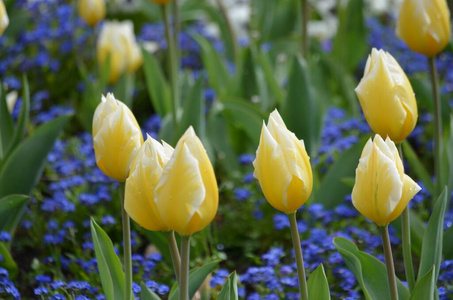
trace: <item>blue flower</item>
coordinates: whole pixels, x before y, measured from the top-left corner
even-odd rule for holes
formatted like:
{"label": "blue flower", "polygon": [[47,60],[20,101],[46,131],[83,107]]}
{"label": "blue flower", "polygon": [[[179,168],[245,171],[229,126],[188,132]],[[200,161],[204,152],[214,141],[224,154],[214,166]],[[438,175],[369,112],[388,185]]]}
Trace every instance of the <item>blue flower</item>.
{"label": "blue flower", "polygon": [[243,188],[237,188],[234,190],[235,198],[239,201],[244,201],[250,197],[251,195],[251,194],[250,190]]}
{"label": "blue flower", "polygon": [[7,242],[11,240],[11,235],[8,233],[10,232],[2,231],[0,233],[0,241],[3,242]]}
{"label": "blue flower", "polygon": [[238,161],[240,164],[245,165],[251,165],[254,160],[255,160],[255,156],[252,154],[243,154],[239,156]]}

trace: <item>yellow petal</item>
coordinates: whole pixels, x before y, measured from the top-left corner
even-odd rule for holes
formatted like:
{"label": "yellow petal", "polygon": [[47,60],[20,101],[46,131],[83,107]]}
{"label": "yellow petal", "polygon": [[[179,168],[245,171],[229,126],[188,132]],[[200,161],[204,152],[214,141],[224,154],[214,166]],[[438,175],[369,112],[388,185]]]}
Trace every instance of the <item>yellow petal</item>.
{"label": "yellow petal", "polygon": [[401,199],[400,201],[391,214],[389,218],[389,222],[395,220],[398,216],[402,215],[401,214],[407,206],[409,202],[421,189],[422,188],[407,175],[405,173],[403,180],[403,189]]}
{"label": "yellow petal", "polygon": [[0,0],[0,36],[3,35],[4,31],[5,31],[9,24],[9,20],[5,5],[4,4],[3,0]]}

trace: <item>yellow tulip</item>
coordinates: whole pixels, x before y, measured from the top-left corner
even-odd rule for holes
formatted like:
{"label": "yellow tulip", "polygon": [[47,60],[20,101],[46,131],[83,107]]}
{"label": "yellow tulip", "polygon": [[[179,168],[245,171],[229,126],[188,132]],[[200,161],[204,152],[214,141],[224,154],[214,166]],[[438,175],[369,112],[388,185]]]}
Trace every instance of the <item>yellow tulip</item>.
{"label": "yellow tulip", "polygon": [[385,141],[377,134],[373,140],[369,139],[362,152],[356,172],[355,184],[352,193],[352,202],[356,209],[363,215],[374,222],[379,226],[383,226],[387,225],[401,214],[408,204],[409,201],[421,190],[420,186],[404,173],[403,165],[394,142],[387,137]]}
{"label": "yellow tulip", "polygon": [[113,21],[109,22],[104,22],[99,35],[97,43],[97,56],[98,64],[102,67],[108,58],[110,59],[109,78],[109,83],[115,83],[121,75],[125,72],[133,73],[143,64],[143,58],[140,48],[136,41],[133,29],[133,23],[130,21],[116,22],[118,21]]}
{"label": "yellow tulip", "polygon": [[128,176],[131,163],[143,142],[141,130],[133,114],[125,104],[116,99],[113,94],[109,93],[106,97],[102,96],[102,100],[96,109],[93,118],[92,135],[97,165],[106,175],[120,182],[124,182]]}
{"label": "yellow tulip", "polygon": [[125,194],[125,209],[129,216],[137,223],[148,230],[155,231],[168,231],[169,229],[162,220],[155,202],[154,191],[159,181],[165,167],[173,152],[173,148],[165,143],[161,144],[148,135],[147,139],[141,147],[132,163],[129,176],[126,181]]}
{"label": "yellow tulip", "polygon": [[206,152],[201,142],[195,133],[192,127],[189,127],[182,137],[180,138],[170,159],[166,165],[155,191],[155,201],[162,219],[167,226],[181,235],[186,236],[190,235],[203,229],[214,219],[218,206],[218,188],[213,168]]}
{"label": "yellow tulip", "polygon": [[313,182],[312,173],[308,155],[303,142],[298,140],[294,133],[290,132],[287,128],[277,110],[275,110],[270,115],[267,127],[263,122],[259,146],[256,152],[256,158],[253,164],[255,169],[254,173],[254,177],[258,179],[263,192],[267,200],[272,206],[278,210],[288,214],[294,212],[304,204],[311,194]]}
{"label": "yellow tulip", "polygon": [[416,52],[423,54],[430,57],[434,56],[443,50],[450,40],[450,14],[446,0],[405,0],[402,5],[400,11],[397,26],[397,33],[399,37],[405,41],[409,48]]}
{"label": "yellow tulip", "polygon": [[415,126],[418,117],[417,104],[410,82],[396,60],[387,52],[373,48],[372,52],[367,61],[363,77],[355,90],[359,100],[366,119],[372,130],[376,133],[384,137],[390,137],[395,143],[400,143],[411,133]]}
{"label": "yellow tulip", "polygon": [[106,5],[104,0],[79,0],[78,7],[79,15],[88,25],[93,26],[105,18],[106,12]]}
{"label": "yellow tulip", "polygon": [[0,0],[0,36],[3,35],[4,31],[5,31],[9,24],[9,20],[5,5],[4,4],[3,0]]}

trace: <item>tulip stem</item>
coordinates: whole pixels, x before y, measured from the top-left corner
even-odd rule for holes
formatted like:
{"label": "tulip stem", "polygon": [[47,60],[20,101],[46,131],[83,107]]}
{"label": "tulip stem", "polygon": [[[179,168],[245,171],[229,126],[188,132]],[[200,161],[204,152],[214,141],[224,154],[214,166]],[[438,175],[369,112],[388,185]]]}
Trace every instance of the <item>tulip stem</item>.
{"label": "tulip stem", "polygon": [[122,210],[122,226],[123,236],[124,258],[125,282],[125,295],[124,300],[130,300],[132,296],[132,274],[131,251],[131,246],[130,223],[130,219],[127,213],[124,208],[125,190],[125,182],[120,182],[120,194],[122,207],[121,212]]}
{"label": "tulip stem", "polygon": [[[410,219],[409,206],[407,206],[403,212],[401,216],[402,232],[402,239],[403,257],[405,269],[406,279],[408,283],[410,293],[414,289],[415,285],[415,278],[413,264],[411,249],[411,240],[410,223]],[[398,149],[401,160],[403,160],[402,144],[400,142],[398,145]]]}
{"label": "tulip stem", "polygon": [[302,36],[301,34],[302,42],[302,46],[301,51],[302,55],[306,61],[308,58],[308,30],[309,10],[309,5],[308,0],[301,0],[301,11],[302,31]]}
{"label": "tulip stem", "polygon": [[436,66],[434,57],[428,57],[429,62],[432,85],[433,98],[434,110],[434,169],[436,178],[435,185],[435,190],[436,194],[434,195],[433,199],[437,199],[437,197],[440,193],[441,185],[441,167],[440,163],[441,155],[441,145],[442,129],[441,106],[439,94],[439,90],[437,74]]}
{"label": "tulip stem", "polygon": [[173,3],[173,20],[174,38],[175,54],[175,58],[177,69],[178,71],[179,69],[180,61],[179,40],[180,27],[179,18],[179,9],[178,0],[174,0]]}
{"label": "tulip stem", "polygon": [[168,5],[161,5],[165,26],[165,32],[167,43],[167,50],[168,48],[167,57],[167,64],[168,72],[170,79],[171,91],[172,107],[172,111],[173,127],[176,131],[177,127],[177,109],[179,101],[178,71],[177,56],[175,47],[174,43],[175,39],[172,37],[171,30],[168,13]]}
{"label": "tulip stem", "polygon": [[398,294],[397,289],[395,272],[392,253],[391,245],[388,230],[388,225],[384,225],[386,226],[378,227],[380,228],[383,245],[384,250],[387,273],[389,286],[392,300],[398,300]]}
{"label": "tulip stem", "polygon": [[181,236],[181,266],[179,284],[179,300],[189,300],[189,289],[188,291],[189,283],[189,271],[190,249],[190,235],[188,236]]}
{"label": "tulip stem", "polygon": [[297,267],[300,293],[300,299],[304,300],[308,300],[308,291],[305,272],[302,252],[299,234],[296,218],[296,212],[288,214],[288,219],[289,217],[291,231],[292,239],[295,255]]}
{"label": "tulip stem", "polygon": [[179,282],[180,277],[181,259],[179,253],[178,248],[175,237],[174,231],[167,231],[166,234],[168,244],[170,251],[172,261],[176,278]]}
{"label": "tulip stem", "polygon": [[228,13],[224,3],[223,0],[217,0],[217,4],[219,7],[221,13],[226,24],[228,31],[229,37],[231,41],[232,51],[232,57],[237,63],[238,59],[239,49],[237,42],[236,36],[230,19],[228,15]]}

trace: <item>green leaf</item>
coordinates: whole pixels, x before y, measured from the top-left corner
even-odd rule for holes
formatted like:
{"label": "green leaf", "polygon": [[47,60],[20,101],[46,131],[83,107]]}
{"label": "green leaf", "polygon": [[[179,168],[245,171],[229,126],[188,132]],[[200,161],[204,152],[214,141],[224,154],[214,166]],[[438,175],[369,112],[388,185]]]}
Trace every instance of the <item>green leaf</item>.
{"label": "green leaf", "polygon": [[9,250],[8,249],[7,245],[5,245],[5,243],[0,242],[0,255],[1,253],[3,259],[0,265],[6,269],[9,273],[10,278],[15,279],[18,273],[18,267],[11,255]]}
{"label": "green leaf", "polygon": [[275,77],[271,62],[269,56],[267,52],[261,51],[258,57],[258,61],[263,70],[264,75],[267,83],[273,95],[279,104],[283,103],[284,99],[284,94],[282,89],[279,85],[277,80]]}
{"label": "green leaf", "polygon": [[[340,237],[336,237],[333,242],[346,264],[349,270],[351,270],[355,276],[367,300],[371,300],[390,299],[390,295],[387,277],[386,266],[380,261],[367,253],[360,251],[355,244],[344,238]],[[399,300],[405,300],[409,299],[409,291],[397,278],[397,287]]]}
{"label": "green leaf", "polygon": [[443,239],[444,241],[443,249],[443,253],[445,257],[446,260],[452,260],[453,258],[453,226],[452,226],[445,231]]}
{"label": "green leaf", "polygon": [[448,201],[448,189],[445,187],[442,193],[437,200],[427,226],[425,232],[423,240],[420,263],[417,281],[430,271],[430,270],[434,264],[435,269],[435,282],[438,279],[442,257],[443,237],[443,230],[444,218]]}
{"label": "green leaf", "polygon": [[8,153],[10,143],[12,137],[14,133],[14,125],[13,120],[7,106],[6,97],[6,92],[0,82],[0,164],[3,159]]}
{"label": "green leaf", "polygon": [[237,284],[238,280],[236,272],[232,272],[226,281],[219,294],[217,298],[217,300],[236,300],[238,299],[238,295]]}
{"label": "green leaf", "polygon": [[4,231],[9,232],[12,237],[18,224],[22,216],[29,199],[29,196],[23,195],[10,195],[4,197],[0,199],[0,231]]}
{"label": "green leaf", "polygon": [[200,76],[193,85],[188,92],[188,96],[183,105],[182,115],[179,121],[178,130],[175,136],[176,140],[179,139],[189,126],[193,126],[195,131],[200,138],[204,138],[205,134],[206,123],[204,109],[204,99],[202,95],[203,81],[204,80],[203,76]]}
{"label": "green leaf", "polygon": [[161,299],[158,295],[148,288],[144,282],[141,282],[141,286],[140,284],[141,290],[141,299],[144,300],[161,300]]}
{"label": "green leaf", "polygon": [[22,194],[29,195],[40,178],[48,154],[51,150],[57,137],[65,125],[72,116],[66,115],[57,118],[39,127],[34,133],[18,146],[14,150],[3,163],[0,167],[0,198],[12,194]]}
{"label": "green leaf", "polygon": [[[189,272],[189,298],[192,299],[196,292],[201,286],[209,274],[216,268],[220,261],[213,261],[202,266],[198,268],[194,269]],[[175,283],[170,292],[168,300],[177,300],[179,296],[179,288],[177,287],[177,283]]]}
{"label": "green leaf", "polygon": [[91,217],[91,230],[99,272],[104,293],[107,300],[112,300],[123,299],[125,295],[125,277],[120,260],[114,251],[113,245],[109,237],[101,227]]}
{"label": "green leaf", "polygon": [[287,96],[281,110],[281,115],[286,125],[290,131],[294,132],[298,139],[303,139],[307,151],[311,156],[316,153],[320,136],[321,122],[321,117],[319,103],[313,96],[309,77],[308,68],[304,60],[295,56],[290,71]]}
{"label": "green leaf", "polygon": [[8,149],[6,152],[12,151],[20,142],[23,136],[26,125],[28,121],[30,104],[29,89],[28,81],[25,75],[24,76],[22,82],[23,87],[22,92],[22,105],[19,117],[18,122]]}
{"label": "green leaf", "polygon": [[410,300],[434,300],[435,291],[436,287],[435,282],[435,266],[433,265],[429,271],[429,272],[424,275],[421,279],[419,279],[410,297]]}
{"label": "green leaf", "polygon": [[359,162],[360,156],[367,139],[368,138],[363,138],[356,144],[349,149],[342,153],[336,161],[331,167],[323,179],[319,187],[315,193],[314,201],[323,204],[325,209],[332,209],[343,202],[344,197],[352,191],[351,187],[342,182],[343,178],[348,178],[355,177],[355,170]]}
{"label": "green leaf", "polygon": [[154,109],[160,116],[164,117],[166,114],[171,112],[172,103],[171,102],[171,97],[170,88],[168,82],[165,77],[160,65],[157,59],[152,55],[146,51],[142,50],[144,60],[144,64],[143,66],[145,75],[146,85],[150,99]]}
{"label": "green leaf", "polygon": [[250,139],[254,145],[258,146],[259,142],[260,134],[264,116],[262,115],[261,111],[252,104],[248,102],[240,100],[224,100],[222,103],[224,113],[232,124],[236,127],[242,129],[247,135]]}
{"label": "green leaf", "polygon": [[404,154],[404,158],[407,160],[411,167],[417,177],[421,179],[423,183],[430,193],[433,194],[434,192],[434,186],[430,177],[430,175],[426,168],[421,162],[417,155],[409,143],[408,143],[406,139],[402,144]]}
{"label": "green leaf", "polygon": [[231,76],[225,64],[222,60],[218,51],[215,50],[209,41],[205,38],[199,35],[194,34],[192,37],[197,41],[201,49],[201,53],[203,64],[207,72],[209,84],[214,88],[221,99],[227,94],[228,88],[231,83]]}
{"label": "green leaf", "polygon": [[309,299],[330,300],[330,291],[327,278],[322,263],[316,269],[309,277],[307,282]]}
{"label": "green leaf", "polygon": [[121,75],[119,79],[116,83],[114,87],[114,92],[115,98],[126,104],[130,109],[132,109],[132,105],[134,88],[134,82],[135,78],[134,74],[130,74],[127,72],[122,75]]}
{"label": "green leaf", "polygon": [[365,24],[363,11],[364,9],[363,0],[350,0],[346,1],[342,1],[339,7],[339,25],[336,36],[335,35],[332,54],[339,61],[343,63],[347,70],[354,70],[359,62],[364,59],[368,48],[368,45],[366,40],[367,36],[367,32]]}

